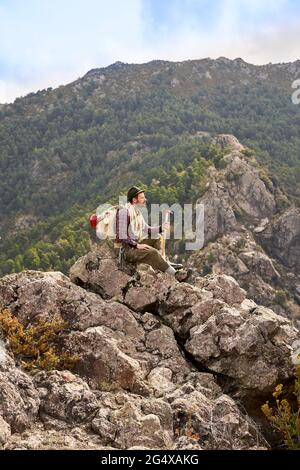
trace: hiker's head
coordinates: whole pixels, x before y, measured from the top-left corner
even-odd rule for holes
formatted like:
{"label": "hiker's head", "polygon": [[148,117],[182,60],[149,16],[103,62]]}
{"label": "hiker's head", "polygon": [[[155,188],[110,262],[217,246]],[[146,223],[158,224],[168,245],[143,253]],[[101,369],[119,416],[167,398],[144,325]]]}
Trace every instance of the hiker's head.
{"label": "hiker's head", "polygon": [[131,187],[128,191],[127,196],[128,201],[132,204],[136,204],[143,205],[146,203],[146,199],[145,195],[144,190],[141,189],[134,186],[135,187]]}

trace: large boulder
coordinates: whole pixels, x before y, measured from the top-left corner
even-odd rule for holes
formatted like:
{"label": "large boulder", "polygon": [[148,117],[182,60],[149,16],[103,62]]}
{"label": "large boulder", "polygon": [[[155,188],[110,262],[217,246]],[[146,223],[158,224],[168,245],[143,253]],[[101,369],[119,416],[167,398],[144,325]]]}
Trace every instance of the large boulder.
{"label": "large boulder", "polygon": [[184,348],[194,359],[199,366],[228,377],[231,386],[239,396],[254,395],[261,395],[270,391],[280,381],[285,381],[293,376],[295,353],[298,349],[299,332],[290,321],[276,314],[272,310],[259,306],[245,298],[244,292],[232,278],[223,275],[215,276],[211,275],[199,282],[201,288],[182,283],[170,289],[169,294],[160,307],[159,313],[177,334],[184,339]]}
{"label": "large boulder", "polygon": [[245,148],[234,135],[228,134],[219,134],[212,139],[212,143],[220,147],[225,150],[229,151],[243,151]]}
{"label": "large boulder", "polygon": [[259,237],[268,253],[280,260],[281,263],[290,269],[295,271],[296,273],[300,273],[300,209],[295,207],[285,211],[273,220],[259,233]]}
{"label": "large boulder", "polygon": [[8,352],[2,340],[0,340],[0,445],[3,445],[10,435],[11,432],[22,432],[30,426],[31,422],[36,419],[40,404],[38,395],[36,392],[32,378],[17,367],[12,357]]}
{"label": "large boulder", "polygon": [[[4,347],[0,351],[0,377],[4,372],[4,394],[0,406],[0,437],[5,449],[87,448],[90,434],[90,448],[147,449],[248,449],[267,448],[266,443],[250,418],[238,406],[233,397],[260,396],[273,388],[277,381],[285,381],[291,377],[300,341],[299,335],[289,321],[247,299],[245,292],[231,276],[216,273],[205,277],[198,276],[193,285],[181,282],[164,273],[156,273],[152,268],[141,265],[118,297],[103,298],[103,291],[98,294],[74,283],[66,276],[58,272],[44,273],[30,270],[0,278],[0,303],[9,309],[26,328],[41,319],[50,319],[59,315],[65,322],[65,329],[57,336],[57,347],[62,351],[77,355],[78,359],[73,371],[41,371],[32,377],[16,367],[13,358]],[[227,389],[234,395],[229,397],[222,388],[224,379],[231,386]],[[99,277],[103,277],[106,266],[98,267]]]}
{"label": "large boulder", "polygon": [[168,448],[172,448],[174,439],[173,424],[173,415],[171,407],[165,400],[153,398],[147,399],[137,395],[126,394],[122,391],[115,394],[109,393],[103,394],[100,400],[101,405],[98,413],[91,423],[93,431],[99,434],[106,443],[121,449],[129,449],[133,447],[138,447],[151,449]]}
{"label": "large boulder", "polygon": [[[160,320],[147,311],[142,316],[115,300],[105,301],[100,296],[72,283],[66,276],[58,272],[48,272],[27,271],[6,276],[0,280],[0,300],[26,327],[41,318],[52,319],[56,314],[66,322],[66,329],[60,336],[58,344],[63,351],[79,357],[74,370],[86,378],[92,387],[103,389],[123,389],[147,395],[153,391],[152,387],[144,381],[153,368],[162,367],[169,368],[174,382],[189,372],[189,368],[181,354],[174,336],[172,329],[162,324]],[[154,275],[151,271],[145,280]],[[167,280],[171,277],[165,274]],[[165,286],[166,292],[169,284]]]}
{"label": "large boulder", "polygon": [[122,298],[123,291],[131,280],[131,276],[134,272],[133,267],[130,270],[130,265],[127,266],[127,273],[118,269],[116,256],[112,250],[104,243],[94,246],[92,250],[85,255],[79,258],[70,269],[69,274],[71,281],[89,290],[99,294],[105,299],[113,298]]}
{"label": "large boulder", "polygon": [[[246,229],[240,232],[232,232],[224,235],[215,241],[210,243],[201,250],[194,252],[189,258],[187,262],[188,266],[194,269],[194,281],[195,285],[197,276],[212,273],[213,275],[226,274],[235,278],[241,287],[246,290],[247,296],[258,304],[269,307],[277,313],[292,320],[297,324],[300,319],[300,297],[297,291],[299,280],[295,274],[291,272],[276,260],[270,257],[255,240],[251,232]],[[277,294],[281,292],[283,296],[281,302]]]}
{"label": "large boulder", "polygon": [[233,152],[224,157],[227,164],[224,174],[228,194],[236,209],[237,209],[249,217],[258,218],[268,217],[276,211],[276,202],[272,183],[269,179],[267,185],[258,169],[245,160],[238,152]]}
{"label": "large boulder", "polygon": [[186,436],[190,436],[195,442],[199,441],[202,450],[212,449],[241,450],[245,449],[252,450],[266,449],[269,446],[260,433],[254,421],[247,416],[243,414],[233,399],[222,393],[221,389],[215,384],[211,374],[202,373],[190,378],[184,385],[174,391],[167,394],[167,398],[173,410],[175,433],[179,437],[175,445],[175,449],[180,449],[183,441],[186,446],[185,440]]}
{"label": "large boulder", "polygon": [[163,297],[167,295],[169,287],[178,284],[174,277],[165,274],[160,272],[156,272],[149,266],[142,264],[137,266],[136,274],[137,280],[129,284],[124,296],[124,303],[134,310],[139,312],[150,311],[156,312],[159,300],[161,301]]}
{"label": "large boulder", "polygon": [[290,345],[298,338],[297,331],[284,319],[265,307],[260,307],[253,309],[249,312],[242,311],[232,308],[225,307],[216,315],[212,315],[204,324],[194,327],[190,332],[190,336],[185,345],[186,349],[200,364],[204,364],[212,371],[218,372],[231,378],[235,387],[241,395],[251,392],[261,394],[271,391],[279,381],[285,381],[293,375],[294,370],[292,360],[292,349]]}
{"label": "large boulder", "polygon": [[[125,316],[126,307],[116,302],[107,303],[100,296],[74,284],[69,278],[60,272],[50,272],[30,271],[31,270],[12,274],[6,276],[0,280],[0,300],[4,306],[9,307],[13,314],[17,317],[20,322],[26,326],[30,323],[36,322],[41,319],[52,319],[55,315],[59,315],[64,320],[65,320],[70,328],[81,330],[104,323],[104,325],[108,318],[116,320]],[[114,315],[109,314],[109,309],[113,309]]]}
{"label": "large boulder", "polygon": [[201,199],[197,200],[197,204],[202,204],[204,208],[204,241],[206,243],[225,233],[236,229],[238,225],[234,212],[231,199],[227,190],[224,184],[214,181],[212,181],[209,187]]}
{"label": "large boulder", "polygon": [[222,169],[217,169],[213,166],[208,168],[208,181],[205,192],[197,202],[204,205],[204,238],[205,244],[224,234],[241,228],[241,223],[249,225],[256,225],[264,218],[272,216],[280,208],[288,205],[288,200],[285,195],[271,180],[254,159],[246,158],[243,153],[244,148],[233,136],[223,135],[215,137],[215,143],[226,151],[222,161]]}
{"label": "large boulder", "polygon": [[40,408],[39,412],[40,416],[45,423],[51,422],[53,419],[68,423],[84,423],[91,420],[99,408],[99,404],[96,396],[89,387],[87,383],[79,377],[68,370],[60,371],[52,370],[54,371],[42,371],[37,373],[34,377],[34,384],[39,393],[40,403]]}

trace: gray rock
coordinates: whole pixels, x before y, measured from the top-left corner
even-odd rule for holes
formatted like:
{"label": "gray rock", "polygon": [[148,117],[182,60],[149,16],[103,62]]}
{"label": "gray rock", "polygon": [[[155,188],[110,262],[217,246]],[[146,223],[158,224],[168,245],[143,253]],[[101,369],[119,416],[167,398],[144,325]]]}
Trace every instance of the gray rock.
{"label": "gray rock", "polygon": [[104,244],[100,245],[96,245],[95,248],[85,255],[77,260],[71,268],[69,273],[71,281],[89,290],[99,294],[105,299],[122,297],[122,291],[132,279],[130,275],[118,269],[115,254]]}
{"label": "gray rock", "polygon": [[219,146],[223,149],[230,151],[236,150],[237,151],[241,151],[245,148],[238,140],[235,136],[228,134],[219,134],[211,141],[215,144]]}
{"label": "gray rock", "polygon": [[172,408],[174,417],[175,435],[179,436],[175,443],[174,449],[188,448],[193,445],[197,448],[206,449],[224,449],[231,450],[254,449],[258,445],[266,449],[268,446],[254,422],[247,416],[242,414],[233,399],[226,395],[222,394],[221,390],[216,387],[214,395],[208,394],[206,390],[201,384],[203,380],[202,374],[198,374],[200,375],[173,392],[167,394],[167,398]]}
{"label": "gray rock", "polygon": [[100,400],[101,406],[98,414],[94,419],[92,423],[93,430],[97,433],[108,443],[113,443],[114,446],[121,449],[126,449],[138,446],[144,448],[171,448],[173,441],[173,421],[172,410],[169,404],[164,400],[152,398],[146,399],[137,395],[125,394],[123,391],[115,394],[109,393],[103,394]]}
{"label": "gray rock", "polygon": [[[248,297],[257,303],[269,307],[278,313],[294,321],[300,318],[300,295],[297,294],[297,289],[298,277],[282,265],[276,260],[267,255],[256,241],[250,231],[246,229],[244,232],[233,232],[224,235],[215,241],[210,243],[203,249],[193,253],[187,261],[187,265],[194,269],[193,283],[197,285],[197,275],[209,272],[214,276],[222,274],[226,274],[235,278],[241,287],[246,290]],[[284,291],[289,301],[282,305],[276,304],[276,292],[279,290]]]}
{"label": "gray rock", "polygon": [[[253,449],[269,447],[254,423],[221,388],[213,374],[220,375],[230,383],[236,397],[258,396],[272,389],[277,382],[289,379],[299,346],[299,335],[288,320],[246,298],[246,293],[230,275],[216,274],[197,278],[194,285],[182,282],[162,273],[156,273],[149,267],[141,265],[122,291],[117,301],[112,297],[104,299],[102,290],[99,295],[71,282],[69,278],[60,273],[46,273],[27,271],[6,276],[0,280],[0,300],[26,327],[41,318],[52,318],[57,314],[66,321],[66,328],[59,336],[58,347],[63,351],[78,355],[79,359],[73,371],[41,371],[32,377],[16,367],[12,356],[6,349],[4,343],[0,343],[0,415],[11,429],[10,437],[4,424],[2,443],[8,449],[90,448],[95,449]],[[99,279],[104,278],[105,264],[98,267]]]}
{"label": "gray rock", "polygon": [[42,371],[35,375],[34,379],[34,383],[39,392],[40,402],[40,413],[66,422],[81,423],[89,420],[95,413],[98,409],[99,405],[96,397],[89,388],[86,382],[69,371],[55,371]]}
{"label": "gray rock", "polygon": [[224,175],[229,196],[236,208],[242,211],[248,216],[255,218],[263,218],[268,217],[275,212],[276,206],[276,201],[274,195],[274,190],[271,181],[269,183],[270,187],[267,187],[265,182],[263,181],[259,172],[254,166],[249,164],[239,153],[234,152],[225,157],[227,165]]}
{"label": "gray rock", "polygon": [[250,394],[260,394],[271,391],[278,382],[284,381],[293,376],[294,371],[293,358],[293,344],[299,336],[296,330],[289,321],[277,315],[271,310],[264,307],[258,307],[250,312],[241,311],[232,307],[224,307],[221,311],[211,317],[203,324],[193,327],[190,331],[190,337],[184,346],[200,364],[205,365],[210,370],[230,377],[240,396]]}
{"label": "gray rock", "polygon": [[11,429],[9,424],[3,419],[1,415],[0,416],[0,449],[8,440],[11,434]]}
{"label": "gray rock", "polygon": [[281,263],[297,273],[300,273],[300,210],[297,208],[290,208],[270,222],[265,229],[259,235],[262,242],[268,253],[277,258],[281,261]]}
{"label": "gray rock", "polygon": [[[0,280],[1,299],[17,318],[26,325],[33,323],[39,318],[51,319],[54,315],[58,315],[65,320],[67,328],[60,338],[60,346],[64,352],[80,356],[75,371],[85,378],[93,388],[108,389],[125,389],[148,396],[152,389],[144,380],[151,370],[159,366],[172,369],[174,381],[190,371],[180,352],[172,330],[166,326],[149,313],[142,315],[134,312],[118,302],[104,300],[97,294],[89,292],[73,283],[61,273],[43,273],[32,271],[25,271],[21,273],[6,276]],[[146,294],[144,306],[148,305],[155,293],[162,296],[167,293],[169,285],[176,281],[166,274],[166,284],[161,283],[160,275],[156,276],[150,267],[149,272],[141,273],[140,287],[131,287],[149,293],[150,297]],[[133,299],[131,304],[139,310],[140,304],[135,304]],[[134,299],[135,293],[130,297]]]}
{"label": "gray rock", "polygon": [[[25,430],[37,416],[39,405],[39,398],[31,378],[25,373],[15,366],[13,359],[8,354],[5,350],[3,345],[0,344],[0,357],[2,358],[0,362],[0,417],[10,426],[11,432],[21,432]],[[2,421],[3,439],[7,434],[7,428]]]}
{"label": "gray rock", "polygon": [[247,251],[240,254],[240,259],[245,263],[248,268],[249,272],[254,272],[261,276],[264,280],[277,281],[280,277],[280,275],[277,270],[276,270],[272,261],[266,254],[253,250],[255,251]]}
{"label": "gray rock", "polygon": [[206,243],[225,233],[236,229],[237,225],[236,219],[229,194],[226,188],[222,185],[213,181],[204,195],[201,199],[197,200],[197,204],[203,204],[204,208],[204,239]]}
{"label": "gray rock", "polygon": [[136,272],[138,281],[130,284],[124,297],[124,301],[131,309],[138,311],[151,311],[157,303],[158,298],[162,299],[167,293],[169,287],[177,283],[174,277],[168,275],[160,272],[156,273],[151,267],[143,264],[139,264]]}
{"label": "gray rock", "polygon": [[209,275],[204,278],[200,278],[196,285],[200,288],[212,293],[214,298],[221,300],[232,306],[239,304],[246,298],[246,290],[241,289],[237,281],[232,277],[225,274],[221,274],[219,275]]}

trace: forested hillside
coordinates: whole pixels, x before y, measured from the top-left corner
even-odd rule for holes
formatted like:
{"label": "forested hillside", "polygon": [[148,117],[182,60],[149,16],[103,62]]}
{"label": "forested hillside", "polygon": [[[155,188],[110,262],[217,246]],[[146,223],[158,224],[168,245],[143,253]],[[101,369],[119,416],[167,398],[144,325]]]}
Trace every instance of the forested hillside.
{"label": "forested hillside", "polygon": [[203,191],[206,181],[206,171],[209,165],[222,165],[222,154],[203,137],[203,132],[233,134],[256,155],[260,162],[269,170],[272,180],[281,185],[297,205],[300,195],[300,105],[294,105],[291,100],[293,82],[300,75],[300,61],[288,64],[251,65],[240,59],[232,60],[222,58],[215,60],[208,59],[180,62],[154,61],[140,65],[116,63],[106,68],[91,70],[83,77],[65,86],[40,91],[15,100],[13,104],[0,106],[0,275],[23,268],[66,271],[75,258],[86,252],[90,235],[87,223],[88,216],[98,204],[115,200],[129,185],[138,183],[147,188],[150,202],[191,202]]}

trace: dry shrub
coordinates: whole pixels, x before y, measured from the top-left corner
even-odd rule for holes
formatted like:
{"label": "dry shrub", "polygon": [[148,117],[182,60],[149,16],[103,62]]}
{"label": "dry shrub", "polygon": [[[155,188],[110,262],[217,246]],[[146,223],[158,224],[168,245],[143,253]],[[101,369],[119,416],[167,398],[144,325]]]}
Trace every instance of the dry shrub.
{"label": "dry shrub", "polygon": [[56,314],[52,320],[41,319],[36,324],[26,327],[14,316],[9,309],[0,307],[0,327],[14,355],[17,362],[26,370],[42,369],[46,370],[57,369],[72,369],[78,360],[78,357],[65,353],[59,353],[57,346],[57,335],[65,329],[66,323]]}

